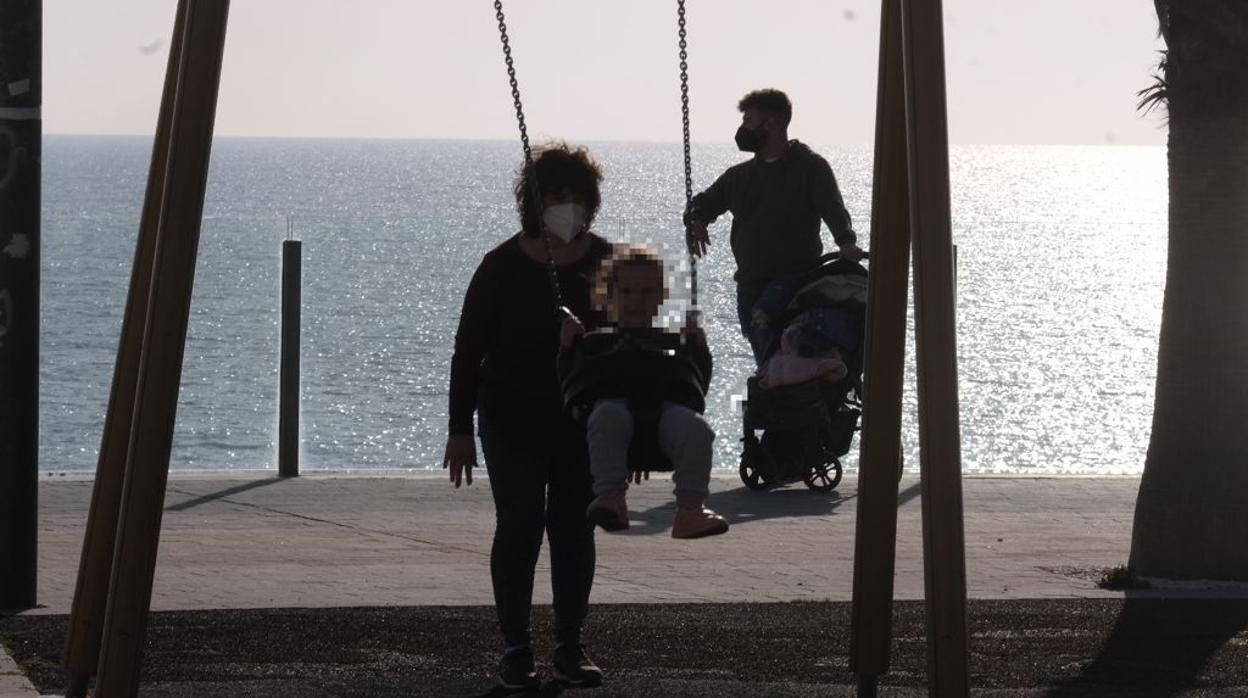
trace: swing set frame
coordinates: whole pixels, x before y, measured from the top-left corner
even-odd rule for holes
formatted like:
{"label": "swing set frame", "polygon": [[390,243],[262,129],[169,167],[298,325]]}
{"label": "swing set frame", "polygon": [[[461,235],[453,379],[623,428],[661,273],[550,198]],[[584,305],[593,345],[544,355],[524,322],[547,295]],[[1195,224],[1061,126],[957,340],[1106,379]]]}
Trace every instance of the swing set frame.
{"label": "swing set frame", "polygon": [[[968,696],[965,548],[963,529],[955,319],[955,275],[951,228],[942,0],[882,0],[870,247],[872,254],[866,334],[866,365],[853,588],[850,667],[857,674],[859,696],[875,696],[877,678],[888,671],[891,636],[906,315],[909,263],[913,254],[929,696]],[[179,0],[127,300],[64,656],[68,696],[84,696],[93,676],[95,696],[109,698],[137,695],[159,539],[230,0]],[[682,67],[684,72],[684,0],[680,0]]]}

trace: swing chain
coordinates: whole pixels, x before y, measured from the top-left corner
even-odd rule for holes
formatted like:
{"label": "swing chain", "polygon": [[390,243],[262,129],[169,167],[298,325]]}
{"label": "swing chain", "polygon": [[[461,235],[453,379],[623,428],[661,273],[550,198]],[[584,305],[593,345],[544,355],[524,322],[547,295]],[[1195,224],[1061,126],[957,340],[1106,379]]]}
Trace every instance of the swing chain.
{"label": "swing chain", "polygon": [[[686,212],[688,211],[692,197],[692,172],[689,100],[687,37],[685,0],[678,0],[679,69],[680,68],[684,171],[685,180]],[[690,275],[690,305],[696,309],[697,303],[697,258],[694,253],[691,239],[692,231],[692,222],[684,215],[686,243],[689,254]]]}
{"label": "swing chain", "polygon": [[513,103],[518,124],[527,168],[531,163],[531,150],[523,108],[503,10],[502,0],[495,0],[494,4],[511,92]]}
{"label": "swing chain", "polygon": [[543,202],[531,149],[506,23],[502,4],[502,0],[495,0],[494,5],[515,112],[521,139],[524,157],[524,175],[530,186],[530,195],[544,245],[553,296],[558,313],[562,312],[564,304],[558,275],[558,271],[550,244],[549,232],[546,228],[543,217]]}
{"label": "swing chain", "polygon": [[692,196],[692,176],[690,134],[689,92],[688,79],[687,42],[685,0],[678,0],[679,52],[680,63],[681,97],[683,137],[683,146],[685,185],[686,203],[690,203]]}

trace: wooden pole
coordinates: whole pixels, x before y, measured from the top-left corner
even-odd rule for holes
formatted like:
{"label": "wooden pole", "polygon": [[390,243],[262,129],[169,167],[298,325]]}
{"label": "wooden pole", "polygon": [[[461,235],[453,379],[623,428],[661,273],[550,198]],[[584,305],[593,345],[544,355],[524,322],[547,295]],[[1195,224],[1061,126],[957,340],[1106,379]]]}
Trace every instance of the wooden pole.
{"label": "wooden pole", "polygon": [[183,35],[174,100],[162,104],[162,111],[171,110],[168,165],[162,189],[156,247],[130,439],[96,685],[97,698],[116,698],[136,695],[156,561],[198,243],[229,4],[228,0],[189,0],[181,6]]}
{"label": "wooden pole", "polygon": [[[163,188],[168,166],[172,110],[162,106],[156,127],[146,192],[102,439],[63,659],[67,677],[66,698],[84,697],[97,667],[114,550],[139,369],[139,362],[146,322]],[[186,0],[180,0],[171,42],[162,105],[172,103],[178,74]]]}
{"label": "wooden pole", "polygon": [[858,677],[860,696],[875,696],[876,679],[889,668],[897,520],[898,473],[901,467],[901,431],[910,239],[909,191],[900,11],[898,0],[882,0],[870,249],[871,254],[866,329],[864,391],[851,625],[850,668]]}
{"label": "wooden pole", "polygon": [[952,698],[969,695],[964,534],[963,530],[954,281],[951,226],[942,6],[941,0],[902,0],[902,32],[904,49],[912,231],[914,249],[916,332],[924,551],[928,633],[929,695]]}
{"label": "wooden pole", "polygon": [[26,609],[36,606],[37,578],[40,280],[41,170],[41,38],[42,2],[38,0],[6,0],[0,4],[0,609]]}
{"label": "wooden pole", "polygon": [[282,244],[281,346],[280,350],[278,463],[280,476],[292,477],[299,475],[299,394],[300,386],[301,240],[287,239]]}

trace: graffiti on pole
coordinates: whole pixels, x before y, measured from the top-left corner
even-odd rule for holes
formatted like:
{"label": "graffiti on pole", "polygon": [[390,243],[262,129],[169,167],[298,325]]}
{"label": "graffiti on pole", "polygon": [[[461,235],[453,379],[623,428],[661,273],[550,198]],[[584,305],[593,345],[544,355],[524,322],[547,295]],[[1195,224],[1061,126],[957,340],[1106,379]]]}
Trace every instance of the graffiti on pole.
{"label": "graffiti on pole", "polygon": [[17,165],[19,156],[23,154],[24,148],[19,147],[16,135],[12,129],[0,122],[0,169],[0,190],[5,189],[15,178],[18,169]]}
{"label": "graffiti on pole", "polygon": [[13,317],[14,311],[12,297],[8,290],[0,290],[0,349],[4,348],[6,338],[13,323]]}

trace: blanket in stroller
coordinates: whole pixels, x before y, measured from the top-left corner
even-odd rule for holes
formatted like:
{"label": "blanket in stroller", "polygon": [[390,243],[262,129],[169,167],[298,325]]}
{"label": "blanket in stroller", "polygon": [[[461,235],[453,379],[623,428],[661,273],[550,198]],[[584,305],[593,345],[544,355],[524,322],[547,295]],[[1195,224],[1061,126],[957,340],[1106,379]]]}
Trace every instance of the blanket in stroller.
{"label": "blanket in stroller", "polygon": [[801,382],[819,377],[838,383],[854,370],[861,341],[862,314],[866,303],[867,286],[865,275],[837,273],[837,262],[815,271],[782,278],[766,288],[753,309],[750,340],[756,350],[756,355],[764,357],[758,373],[761,387],[772,387]]}

